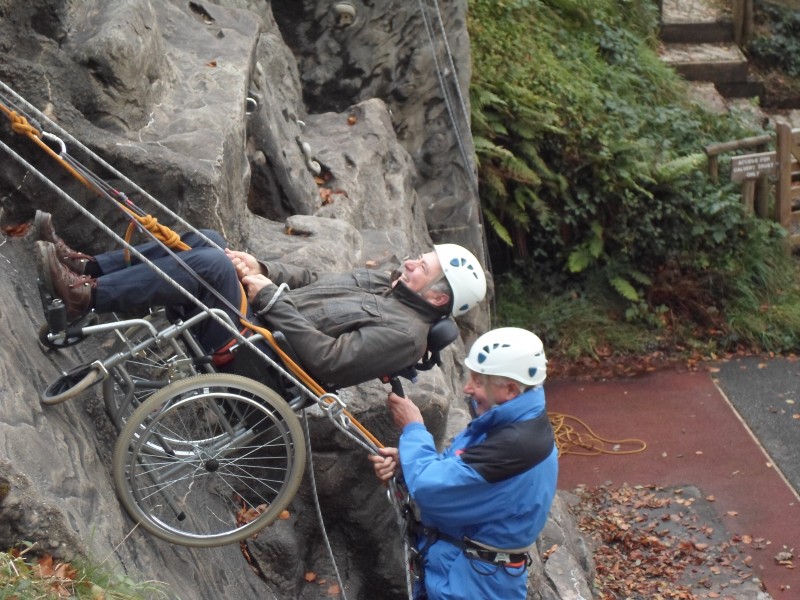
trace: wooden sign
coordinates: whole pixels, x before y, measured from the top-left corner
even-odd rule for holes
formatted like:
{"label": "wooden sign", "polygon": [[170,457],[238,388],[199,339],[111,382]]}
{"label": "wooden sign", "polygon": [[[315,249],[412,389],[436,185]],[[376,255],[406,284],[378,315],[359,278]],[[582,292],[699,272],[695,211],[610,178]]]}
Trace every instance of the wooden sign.
{"label": "wooden sign", "polygon": [[735,182],[757,178],[762,175],[767,175],[776,174],[778,165],[777,153],[773,151],[731,157],[731,180]]}

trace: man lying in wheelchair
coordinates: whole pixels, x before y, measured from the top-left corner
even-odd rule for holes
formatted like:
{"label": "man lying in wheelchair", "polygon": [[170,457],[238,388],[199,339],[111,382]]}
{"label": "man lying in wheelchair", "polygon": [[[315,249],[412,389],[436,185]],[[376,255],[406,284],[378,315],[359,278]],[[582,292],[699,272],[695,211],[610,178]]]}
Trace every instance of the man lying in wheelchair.
{"label": "man lying in wheelchair", "polygon": [[[259,322],[272,332],[280,332],[303,369],[326,389],[346,387],[398,372],[398,368],[433,365],[429,342],[451,342],[457,333],[450,317],[464,314],[483,300],[487,286],[484,273],[474,254],[456,244],[442,244],[417,258],[406,260],[393,275],[367,269],[356,269],[349,273],[318,273],[285,264],[261,261],[246,253],[228,250],[225,240],[215,231],[202,231],[204,237],[192,231],[181,238],[191,249],[178,253],[179,261],[158,242],[145,243],[135,249],[207,307],[222,312],[238,325],[240,316]],[[130,263],[121,249],[91,257],[71,249],[55,232],[49,213],[37,211],[33,229],[37,236],[36,257],[45,292],[63,301],[68,321],[73,324],[91,311],[99,313],[135,311],[159,306],[178,307],[190,316],[199,310],[180,290],[166,282],[152,267],[131,256]],[[213,319],[202,319],[191,330],[202,348],[219,369],[240,372],[230,329]],[[242,297],[243,285],[248,299]]]}

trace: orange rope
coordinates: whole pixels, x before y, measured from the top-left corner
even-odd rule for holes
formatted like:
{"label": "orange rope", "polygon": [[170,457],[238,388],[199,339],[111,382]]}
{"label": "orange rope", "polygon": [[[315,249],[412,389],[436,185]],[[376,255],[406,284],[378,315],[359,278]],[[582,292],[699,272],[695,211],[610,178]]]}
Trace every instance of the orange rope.
{"label": "orange rope", "polygon": [[[76,179],[86,187],[98,195],[102,195],[92,183],[76,170],[61,156],[53,150],[41,139],[42,133],[29,123],[24,116],[0,103],[0,111],[4,112],[11,123],[11,130],[18,134],[26,136],[55,160]],[[179,235],[165,226],[158,224],[156,219],[150,215],[140,216],[124,205],[120,204],[121,208],[144,227],[170,248],[180,250],[186,250],[190,247],[182,242]],[[132,222],[129,226],[129,231],[134,227]],[[126,242],[128,238],[126,233]]]}
{"label": "orange rope", "polygon": [[[166,226],[159,224],[156,217],[149,215],[141,216],[134,214],[125,207],[123,207],[130,215],[136,219],[139,224],[170,248],[180,251],[187,250],[191,248],[180,239],[180,235]],[[135,223],[129,222],[124,239],[127,244],[131,246],[131,241],[133,234],[136,230]],[[130,264],[130,252],[127,245],[124,250],[124,258],[126,263]]]}
{"label": "orange rope", "polygon": [[[588,425],[578,418],[557,413],[548,413],[555,435],[559,456],[569,454],[587,456],[593,456],[601,454],[609,454],[620,455],[640,453],[646,449],[647,444],[642,440],[632,438],[619,440],[611,440],[603,438],[594,433]],[[577,430],[576,425],[584,430],[582,432]],[[623,448],[633,444],[634,448]]]}
{"label": "orange rope", "polygon": [[[41,132],[31,125],[24,116],[12,110],[0,103],[0,110],[8,116],[13,131],[20,135],[25,135],[59,163],[80,182],[96,194],[101,195],[95,186],[41,140]],[[325,390],[288,356],[279,347],[269,330],[249,322],[242,316],[241,321],[244,326],[262,335],[293,374],[319,397],[326,394]],[[191,247],[182,242],[178,234],[166,226],[159,224],[156,218],[150,215],[140,216],[124,205],[119,205],[142,226],[170,248],[182,251]],[[347,410],[342,411],[363,435],[378,447],[383,447],[376,437],[352,416]],[[246,314],[247,306],[246,294],[241,287],[241,315]],[[131,221],[126,232],[125,240],[128,245],[136,226]],[[129,261],[129,251],[126,246],[125,253],[126,261]],[[326,399],[328,405],[334,401]]]}
{"label": "orange rope", "polygon": [[[298,365],[279,347],[270,331],[241,318],[241,323],[246,327],[262,335],[292,373],[305,385],[315,393],[319,398],[326,394],[325,390]],[[348,411],[345,409],[343,412],[357,429],[378,448],[383,448],[384,446],[375,436]],[[241,288],[242,300],[240,313],[246,314],[247,301],[243,286]],[[334,402],[325,397],[325,401],[329,404]]]}

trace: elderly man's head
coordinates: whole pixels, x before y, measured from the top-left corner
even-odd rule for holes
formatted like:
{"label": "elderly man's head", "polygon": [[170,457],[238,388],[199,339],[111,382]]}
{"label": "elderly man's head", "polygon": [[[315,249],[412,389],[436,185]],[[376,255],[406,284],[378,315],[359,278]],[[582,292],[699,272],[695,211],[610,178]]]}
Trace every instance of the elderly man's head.
{"label": "elderly man's head", "polygon": [[477,259],[471,252],[456,244],[444,244],[434,246],[434,250],[421,255],[417,258],[404,261],[398,278],[394,283],[401,282],[411,291],[418,294],[434,306],[449,307],[453,316],[462,315],[475,306],[484,298],[486,290],[486,280],[484,272]]}
{"label": "elderly man's head", "polygon": [[487,332],[474,342],[465,361],[470,373],[470,378],[464,387],[472,411],[478,416],[487,412],[492,408],[515,398],[529,389],[542,384],[546,377],[546,358],[541,340],[531,332],[520,328],[506,327]]}

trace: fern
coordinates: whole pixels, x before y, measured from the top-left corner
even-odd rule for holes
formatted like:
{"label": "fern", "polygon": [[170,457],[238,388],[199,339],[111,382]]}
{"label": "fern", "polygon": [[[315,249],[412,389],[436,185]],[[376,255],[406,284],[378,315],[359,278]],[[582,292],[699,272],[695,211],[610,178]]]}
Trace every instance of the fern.
{"label": "fern", "polygon": [[684,177],[690,173],[694,172],[706,166],[707,162],[707,155],[704,153],[694,153],[689,155],[680,157],[659,165],[655,168],[655,175],[658,182],[663,183],[673,182]]}
{"label": "fern", "polygon": [[624,298],[632,302],[636,302],[640,299],[639,294],[629,281],[622,277],[619,276],[609,277],[609,284]]}
{"label": "fern", "polygon": [[509,246],[513,245],[511,237],[508,231],[502,223],[497,217],[497,216],[488,209],[484,208],[483,211],[484,216],[491,226],[498,238]]}

